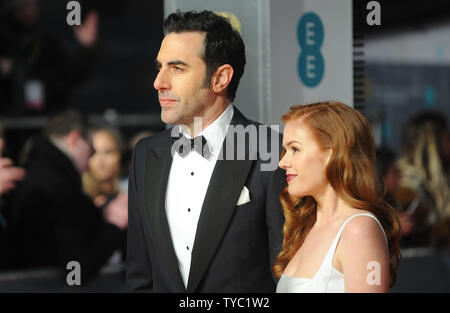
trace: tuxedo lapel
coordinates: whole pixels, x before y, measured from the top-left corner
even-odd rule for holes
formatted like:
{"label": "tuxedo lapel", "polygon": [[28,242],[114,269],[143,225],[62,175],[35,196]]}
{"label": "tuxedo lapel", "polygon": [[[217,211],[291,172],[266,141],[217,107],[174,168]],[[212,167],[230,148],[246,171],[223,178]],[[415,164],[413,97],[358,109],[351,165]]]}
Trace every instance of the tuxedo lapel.
{"label": "tuxedo lapel", "polygon": [[[244,160],[237,160],[235,151],[233,160],[218,160],[214,169],[203,204],[197,228],[191,262],[187,291],[194,292],[200,283],[214,257],[215,253],[221,242],[227,230],[234,213],[235,207],[254,161],[248,159],[248,153]],[[249,123],[235,107],[235,112],[232,120],[231,125],[242,125],[245,127]],[[235,136],[229,132],[226,136]],[[221,150],[225,148],[225,141]],[[236,148],[236,140],[234,140],[234,145]]]}
{"label": "tuxedo lapel", "polygon": [[178,292],[185,292],[185,290],[178,264],[177,258],[174,250],[167,218],[165,210],[165,201],[166,191],[169,173],[172,161],[171,150],[171,145],[169,140],[161,146],[161,151],[155,151],[149,148],[146,150],[145,167],[144,195],[146,215],[148,218],[152,240],[156,248],[158,256],[160,256],[161,263],[166,266],[171,280]]}

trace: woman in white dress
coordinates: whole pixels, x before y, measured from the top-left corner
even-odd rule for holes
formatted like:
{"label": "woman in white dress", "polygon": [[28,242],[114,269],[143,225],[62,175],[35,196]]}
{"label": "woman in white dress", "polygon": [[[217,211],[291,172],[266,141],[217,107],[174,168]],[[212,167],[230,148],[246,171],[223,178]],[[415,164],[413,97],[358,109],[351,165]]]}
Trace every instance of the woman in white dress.
{"label": "woman in white dress", "polygon": [[299,105],[291,107],[290,111],[281,117],[285,125],[283,139],[283,156],[278,165],[286,171],[288,185],[280,195],[285,217],[283,249],[278,256],[272,272],[280,278],[276,292],[387,292],[395,281],[399,258],[399,222],[395,210],[382,199],[382,186],[375,173],[375,151],[370,124],[362,114],[347,105],[337,102],[321,102],[308,105]]}

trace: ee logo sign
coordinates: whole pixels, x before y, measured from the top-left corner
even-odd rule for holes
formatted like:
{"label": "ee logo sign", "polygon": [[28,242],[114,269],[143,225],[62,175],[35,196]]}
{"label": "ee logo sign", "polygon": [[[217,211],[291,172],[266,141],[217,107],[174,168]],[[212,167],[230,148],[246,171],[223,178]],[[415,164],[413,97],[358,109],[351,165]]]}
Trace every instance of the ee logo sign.
{"label": "ee logo sign", "polygon": [[320,50],[324,39],[324,29],[320,18],[316,13],[308,12],[301,17],[297,28],[297,36],[301,51],[298,61],[298,71],[301,81],[308,87],[312,88],[318,86],[322,79],[324,74],[324,59]]}

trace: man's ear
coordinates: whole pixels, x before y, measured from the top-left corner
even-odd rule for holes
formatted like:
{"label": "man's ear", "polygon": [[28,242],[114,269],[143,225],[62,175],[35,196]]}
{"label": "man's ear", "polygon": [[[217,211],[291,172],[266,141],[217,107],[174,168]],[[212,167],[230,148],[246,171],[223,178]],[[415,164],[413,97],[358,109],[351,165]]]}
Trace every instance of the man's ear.
{"label": "man's ear", "polygon": [[220,93],[224,91],[228,86],[233,76],[234,71],[231,65],[227,64],[224,64],[217,69],[212,78],[212,88],[215,93]]}

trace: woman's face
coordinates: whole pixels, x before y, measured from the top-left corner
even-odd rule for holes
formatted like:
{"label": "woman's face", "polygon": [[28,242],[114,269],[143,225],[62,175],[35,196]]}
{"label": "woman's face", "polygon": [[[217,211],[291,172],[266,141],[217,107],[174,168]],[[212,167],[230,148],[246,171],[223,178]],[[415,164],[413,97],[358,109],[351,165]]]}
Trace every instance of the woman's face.
{"label": "woman's face", "polygon": [[317,197],[325,188],[328,184],[325,174],[325,169],[332,152],[331,148],[323,149],[319,146],[313,134],[301,119],[296,119],[286,123],[283,138],[283,146],[286,152],[280,161],[279,166],[286,171],[288,186],[288,193],[297,197],[310,196]]}
{"label": "woman's face", "polygon": [[119,173],[120,165],[120,153],[117,144],[113,138],[106,132],[99,131],[95,132],[92,138],[94,150],[94,153],[89,160],[89,170],[91,174],[96,180],[101,181],[116,179]]}

